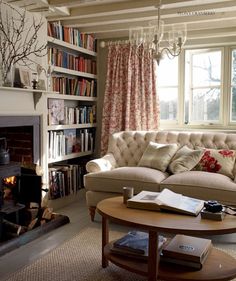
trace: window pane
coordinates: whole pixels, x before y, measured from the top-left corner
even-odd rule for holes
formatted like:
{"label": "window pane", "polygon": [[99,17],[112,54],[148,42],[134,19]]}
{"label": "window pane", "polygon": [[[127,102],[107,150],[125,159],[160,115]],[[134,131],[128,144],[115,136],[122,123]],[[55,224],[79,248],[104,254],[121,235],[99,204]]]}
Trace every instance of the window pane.
{"label": "window pane", "polygon": [[178,57],[173,58],[175,59],[170,59],[166,56],[160,63],[157,69],[157,74],[158,92],[160,104],[160,120],[165,121],[176,121],[177,117],[178,95]]}
{"label": "window pane", "polygon": [[236,85],[236,50],[233,50],[232,53],[232,68],[231,72],[232,70],[231,79],[231,83],[235,85]]}
{"label": "window pane", "polygon": [[166,58],[162,60],[161,61],[157,70],[157,75],[158,87],[167,86],[177,86],[178,84],[178,58],[176,57],[173,59]]}
{"label": "window pane", "polygon": [[232,50],[232,54],[231,73],[231,121],[235,122],[236,120],[236,50]]}
{"label": "window pane", "polygon": [[177,118],[177,108],[178,92],[177,88],[161,88],[158,90],[160,102],[160,119],[163,120],[176,120]]}
{"label": "window pane", "polygon": [[231,121],[236,121],[236,87],[232,87],[231,90],[231,98],[232,96],[231,103],[232,106],[231,109],[232,107],[231,112]]}
{"label": "window pane", "polygon": [[204,86],[213,86],[218,85],[220,84],[221,76],[221,52],[219,51],[215,51],[213,52],[209,52],[194,54],[192,56],[192,70],[193,78],[192,82],[194,87],[201,85]]}
{"label": "window pane", "polygon": [[193,91],[192,102],[192,112],[191,116],[192,121],[219,121],[220,103],[220,89],[216,88],[208,88],[206,89],[197,89]]}

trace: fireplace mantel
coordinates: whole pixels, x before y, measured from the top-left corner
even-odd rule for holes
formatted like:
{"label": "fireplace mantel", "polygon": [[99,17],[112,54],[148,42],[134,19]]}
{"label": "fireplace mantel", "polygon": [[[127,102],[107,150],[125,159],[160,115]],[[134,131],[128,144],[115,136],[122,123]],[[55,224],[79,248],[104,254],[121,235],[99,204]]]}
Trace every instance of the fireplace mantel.
{"label": "fireplace mantel", "polygon": [[[22,88],[6,87],[0,87],[0,97],[2,101],[2,99],[1,94],[4,93],[11,95],[17,93],[17,95],[28,94],[28,95],[33,97],[33,100],[34,110],[36,110],[38,102],[39,102],[43,94],[49,93],[50,92],[41,90],[33,89],[26,89]],[[51,92],[54,93],[56,92]]]}

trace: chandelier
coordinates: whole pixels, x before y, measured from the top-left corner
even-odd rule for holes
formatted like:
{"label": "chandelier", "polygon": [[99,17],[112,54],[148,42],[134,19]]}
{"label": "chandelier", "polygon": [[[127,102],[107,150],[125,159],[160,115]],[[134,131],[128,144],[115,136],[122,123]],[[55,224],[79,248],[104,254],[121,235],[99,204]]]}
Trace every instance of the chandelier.
{"label": "chandelier", "polygon": [[161,20],[160,10],[161,8],[161,0],[160,0],[157,6],[156,5],[157,11],[157,20],[150,21],[147,27],[135,27],[129,29],[129,42],[138,46],[143,45],[145,49],[149,51],[153,59],[155,59],[159,65],[160,60],[166,55],[170,58],[173,58],[179,56],[186,41],[187,35],[187,29],[186,24],[173,24],[168,32],[167,38],[164,38],[164,21]]}

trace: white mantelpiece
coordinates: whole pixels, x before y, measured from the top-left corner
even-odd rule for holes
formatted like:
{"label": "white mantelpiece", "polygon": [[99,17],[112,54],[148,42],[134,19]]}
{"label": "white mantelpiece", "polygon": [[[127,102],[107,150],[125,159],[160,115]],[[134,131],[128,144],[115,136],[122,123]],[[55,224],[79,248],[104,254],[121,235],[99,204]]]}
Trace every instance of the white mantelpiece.
{"label": "white mantelpiece", "polygon": [[44,107],[43,109],[42,102],[40,105],[40,99],[42,96],[44,92],[37,90],[17,88],[4,87],[0,87],[0,115],[39,115],[43,114]]}

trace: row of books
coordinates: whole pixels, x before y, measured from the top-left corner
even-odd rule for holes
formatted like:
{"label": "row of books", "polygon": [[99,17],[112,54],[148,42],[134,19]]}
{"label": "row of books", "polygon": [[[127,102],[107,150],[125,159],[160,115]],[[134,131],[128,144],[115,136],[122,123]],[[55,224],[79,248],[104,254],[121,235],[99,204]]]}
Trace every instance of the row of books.
{"label": "row of books", "polygon": [[[55,113],[54,113],[52,108],[48,108],[48,124],[49,126],[54,125],[59,125],[59,124],[63,125],[80,124],[89,124],[93,125],[96,121],[96,105],[91,105],[93,106],[84,106],[72,107],[64,106],[61,112],[60,118],[58,115],[54,116]],[[58,118],[53,118],[56,117]]]}
{"label": "row of books", "polygon": [[59,49],[53,47],[49,47],[48,50],[48,64],[51,65],[65,68],[69,69],[83,72],[87,73],[96,74],[97,70],[96,69],[96,60],[90,59],[91,58],[86,58],[82,56],[78,56]]}
{"label": "row of books", "polygon": [[[212,248],[212,241],[208,239],[177,234],[172,239],[168,239],[161,235],[158,236],[158,250],[160,254],[160,261],[175,264],[191,267],[197,269],[201,269],[205,262]],[[129,232],[119,239],[113,242],[111,249],[112,253],[129,257],[146,260],[148,259],[149,241],[149,235],[147,232],[143,232],[134,230]]]}
{"label": "row of books", "polygon": [[94,134],[93,130],[89,129],[68,129],[64,130],[54,131],[53,130],[48,132],[48,146],[49,144],[48,151],[49,159],[55,159],[59,157],[75,153],[90,151],[94,151]]}
{"label": "row of books", "polygon": [[58,22],[52,22],[48,23],[48,36],[54,37],[55,38],[77,46],[85,48],[92,51],[96,51],[96,38],[95,40],[94,34],[91,34],[81,33],[78,29],[70,27],[66,27],[61,25],[60,21],[56,21]]}
{"label": "row of books", "polygon": [[94,124],[96,121],[96,105],[92,105],[94,106],[82,106],[74,108],[75,107],[64,107],[65,114],[64,115],[64,124]]}
{"label": "row of books", "polygon": [[83,177],[86,172],[85,167],[84,165],[76,164],[56,164],[58,165],[54,165],[50,166],[48,171],[49,173],[49,199],[55,199],[74,194],[80,189],[84,187],[83,182]]}
{"label": "row of books", "polygon": [[52,79],[52,90],[64,95],[72,95],[81,96],[96,97],[97,87],[97,83],[94,79],[90,81],[86,79],[72,78],[57,76],[53,76]]}
{"label": "row of books", "polygon": [[56,125],[63,124],[61,125],[72,124],[88,124],[86,123],[92,124],[96,122],[96,105],[87,105],[83,106],[71,107],[65,106],[65,101],[62,99],[57,99],[49,98],[48,101],[48,125]]}

